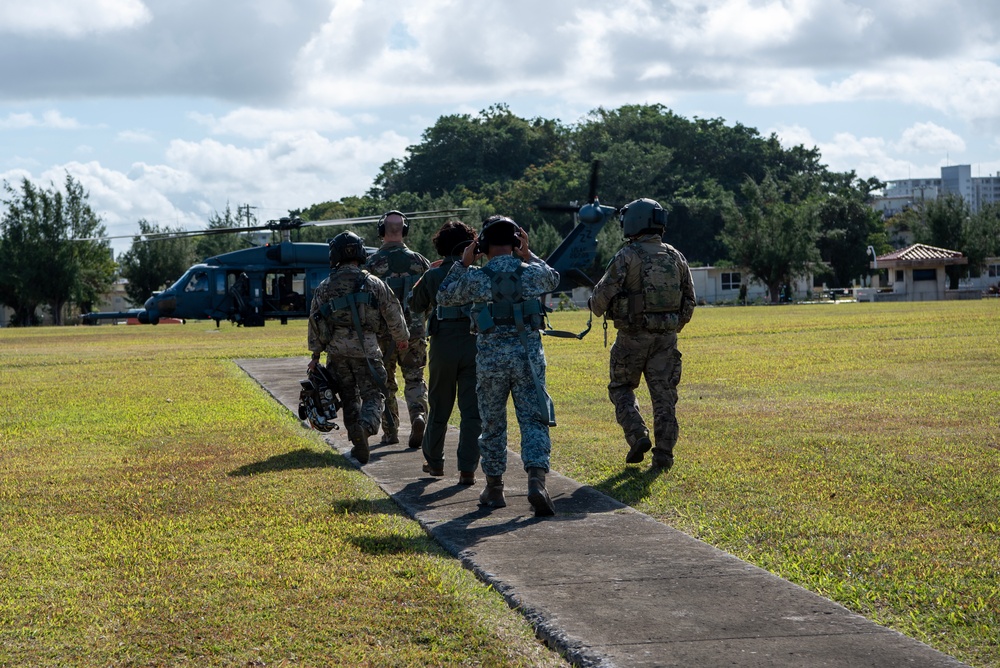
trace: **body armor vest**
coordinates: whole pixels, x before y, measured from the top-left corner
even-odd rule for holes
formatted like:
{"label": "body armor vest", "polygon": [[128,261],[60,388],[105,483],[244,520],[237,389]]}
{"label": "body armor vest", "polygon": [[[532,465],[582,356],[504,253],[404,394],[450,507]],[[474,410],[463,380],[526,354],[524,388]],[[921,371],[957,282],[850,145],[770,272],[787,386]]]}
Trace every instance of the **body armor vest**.
{"label": "body armor vest", "polygon": [[334,328],[360,328],[365,312],[363,308],[376,306],[375,297],[369,292],[364,290],[368,273],[363,270],[351,293],[337,297],[321,305],[315,317],[325,317]]}
{"label": "body armor vest", "polygon": [[657,252],[650,252],[640,244],[634,244],[634,249],[640,259],[640,284],[638,289],[621,293],[612,300],[609,310],[616,327],[642,327],[653,332],[676,331],[677,319],[681,304],[681,281],[673,254],[663,247]]}

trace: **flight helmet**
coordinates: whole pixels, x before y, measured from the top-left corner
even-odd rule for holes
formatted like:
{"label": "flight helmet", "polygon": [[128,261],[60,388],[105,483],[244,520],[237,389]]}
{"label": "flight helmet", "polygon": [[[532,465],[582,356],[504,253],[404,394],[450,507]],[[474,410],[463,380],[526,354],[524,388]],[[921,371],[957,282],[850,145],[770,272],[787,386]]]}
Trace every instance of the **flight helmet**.
{"label": "flight helmet", "polygon": [[667,217],[667,211],[656,201],[651,199],[643,198],[634,201],[622,208],[619,214],[619,220],[624,237],[631,237],[646,233],[662,233],[665,228]]}
{"label": "flight helmet", "polygon": [[364,239],[353,232],[343,232],[332,239],[329,243],[329,254],[331,267],[335,267],[346,261],[357,261],[362,262],[366,259],[367,255],[364,244]]}

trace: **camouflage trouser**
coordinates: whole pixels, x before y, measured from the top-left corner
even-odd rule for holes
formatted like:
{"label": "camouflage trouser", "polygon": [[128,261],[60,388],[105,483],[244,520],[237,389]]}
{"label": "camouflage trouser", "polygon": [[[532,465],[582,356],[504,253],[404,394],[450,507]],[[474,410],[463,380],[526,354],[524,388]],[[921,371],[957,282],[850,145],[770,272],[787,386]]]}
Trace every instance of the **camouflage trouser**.
{"label": "camouflage trouser", "polygon": [[[424,376],[424,370],[427,360],[427,345],[424,337],[410,339],[407,350],[398,351],[392,338],[379,338],[379,345],[383,355],[382,360],[387,376],[386,384],[389,395],[385,399],[385,412],[381,422],[383,430],[386,434],[396,434],[399,423],[398,407],[396,397],[398,386],[395,367],[399,366],[404,380],[404,395],[411,424],[418,415],[427,415],[427,388]],[[390,412],[392,416],[392,424],[388,423]]]}
{"label": "camouflage trouser", "polygon": [[[370,434],[377,434],[384,405],[382,393],[378,383],[373,377],[365,358],[334,357],[328,356],[327,368],[339,382],[342,388],[343,410],[343,422],[349,436],[361,425],[366,426]],[[385,371],[380,358],[371,359],[371,364],[377,374],[381,376],[381,381],[385,382]]]}
{"label": "camouflage trouser", "polygon": [[521,433],[520,451],[524,468],[539,467],[548,472],[551,446],[547,416],[542,417],[537,394],[529,364],[533,365],[544,388],[546,363],[539,335],[535,333],[528,339],[529,349],[526,353],[517,335],[479,335],[477,343],[477,391],[482,430],[479,441],[482,471],[488,476],[501,476],[507,469],[507,397],[513,396],[515,413]]}
{"label": "camouflage trouser", "polygon": [[644,375],[653,407],[654,441],[653,455],[671,456],[678,437],[678,424],[674,413],[678,397],[677,387],[681,379],[682,357],[676,346],[677,338],[675,333],[627,332],[620,329],[610,354],[610,382],[608,386],[609,397],[615,408],[616,419],[623,429],[630,445],[639,437],[646,433],[646,425],[640,413],[634,390],[638,387],[640,379]]}
{"label": "camouflage trouser", "polygon": [[429,392],[429,408],[422,446],[425,459],[433,468],[442,468],[444,464],[444,447],[449,418],[457,401],[461,417],[457,453],[457,467],[459,471],[474,471],[478,468],[480,455],[478,441],[481,431],[481,426],[476,389],[476,337],[470,334],[467,322],[455,327],[453,323],[443,324],[437,334],[430,336],[428,367]]}

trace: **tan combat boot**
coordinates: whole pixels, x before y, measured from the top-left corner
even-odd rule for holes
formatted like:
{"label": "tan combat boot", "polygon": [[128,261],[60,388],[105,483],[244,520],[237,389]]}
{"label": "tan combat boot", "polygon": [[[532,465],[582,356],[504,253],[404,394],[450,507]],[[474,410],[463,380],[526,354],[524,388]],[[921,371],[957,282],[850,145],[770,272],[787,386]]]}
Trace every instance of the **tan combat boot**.
{"label": "tan combat boot", "polygon": [[479,498],[479,503],[481,506],[497,508],[505,507],[506,503],[503,490],[504,486],[502,476],[492,476],[486,475],[486,485]]}
{"label": "tan combat boot", "polygon": [[545,517],[554,515],[555,511],[553,503],[545,487],[545,479],[546,473],[545,469],[538,467],[532,467],[527,469],[528,477],[528,500],[535,511],[535,517]]}

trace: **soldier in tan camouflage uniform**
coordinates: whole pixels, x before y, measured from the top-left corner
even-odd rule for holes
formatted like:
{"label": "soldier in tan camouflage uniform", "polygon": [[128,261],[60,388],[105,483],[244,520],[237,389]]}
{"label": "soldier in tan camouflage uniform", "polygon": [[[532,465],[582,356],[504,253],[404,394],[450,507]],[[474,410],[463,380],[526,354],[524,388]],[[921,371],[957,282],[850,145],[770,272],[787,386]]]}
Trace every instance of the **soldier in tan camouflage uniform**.
{"label": "soldier in tan camouflage uniform", "polygon": [[[678,425],[675,414],[682,365],[681,354],[677,349],[677,334],[690,321],[696,304],[691,273],[683,254],[661,240],[667,213],[655,200],[639,199],[622,209],[620,219],[623,233],[630,242],[615,255],[595,289],[589,304],[593,313],[598,316],[608,313],[618,331],[610,356],[609,398],[615,406],[616,418],[623,429],[629,448],[626,463],[640,463],[646,452],[653,448],[653,469],[669,470],[673,463],[673,449],[678,438]],[[643,375],[652,400],[655,448],[651,442],[634,393]]]}
{"label": "soldier in tan camouflage uniform", "polygon": [[390,332],[384,328],[377,334],[387,375],[386,410],[382,417],[383,438],[381,444],[398,444],[399,413],[396,398],[398,386],[396,379],[396,365],[400,367],[404,382],[404,394],[411,428],[408,442],[409,448],[420,448],[425,427],[428,402],[424,371],[427,361],[427,350],[425,326],[422,313],[411,313],[408,308],[409,298],[413,286],[430,265],[427,259],[407,247],[403,241],[409,226],[404,215],[396,210],[382,215],[378,227],[379,235],[383,240],[382,246],[366,263],[367,270],[382,279],[392,290],[402,307],[410,335],[409,346],[404,350],[397,350]]}
{"label": "soldier in tan camouflage uniform", "polygon": [[343,420],[353,447],[351,453],[362,465],[369,461],[369,437],[378,432],[380,419],[384,407],[383,392],[387,378],[376,334],[382,326],[387,329],[399,350],[407,349],[409,336],[401,308],[387,285],[360,267],[366,256],[363,238],[346,231],[334,238],[330,245],[331,275],[320,284],[314,292],[308,324],[308,347],[312,354],[309,370],[318,364],[323,352],[327,352],[327,368],[340,384],[343,402]]}

